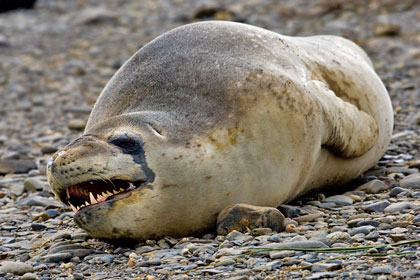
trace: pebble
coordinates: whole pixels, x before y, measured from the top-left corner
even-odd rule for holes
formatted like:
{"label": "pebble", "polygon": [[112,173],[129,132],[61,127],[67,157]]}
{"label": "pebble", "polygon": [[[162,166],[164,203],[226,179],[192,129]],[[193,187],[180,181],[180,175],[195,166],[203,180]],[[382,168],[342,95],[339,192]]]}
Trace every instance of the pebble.
{"label": "pebble", "polygon": [[390,266],[382,265],[384,266],[378,266],[371,269],[370,272],[372,274],[391,274],[393,272],[393,268]]}
{"label": "pebble", "polygon": [[395,197],[399,194],[405,192],[406,190],[400,187],[394,187],[390,192],[390,197]]}
{"label": "pebble", "polygon": [[86,121],[85,120],[77,119],[71,119],[73,120],[69,120],[68,124],[68,128],[71,129],[78,130],[82,130],[84,129],[86,125]]}
{"label": "pebble", "polygon": [[25,273],[21,278],[21,280],[35,280],[39,279],[36,274],[28,272],[29,273]]}
{"label": "pebble", "polygon": [[51,254],[46,255],[40,258],[41,261],[47,263],[57,263],[61,261],[66,261],[70,260],[73,256],[72,253],[64,252],[63,253],[59,253]]}
{"label": "pebble", "polygon": [[420,173],[414,173],[416,174],[412,174],[402,179],[401,179],[399,183],[400,187],[410,189],[416,189],[420,188]]}
{"label": "pebble", "polygon": [[393,213],[400,212],[406,209],[412,209],[416,208],[416,206],[410,202],[399,202],[397,203],[393,203],[385,208],[383,211],[389,213]]}
{"label": "pebble", "polygon": [[337,205],[341,206],[345,206],[352,205],[354,201],[353,200],[353,199],[348,196],[344,195],[336,195],[328,197],[323,200],[325,202],[335,203]]}
{"label": "pebble", "polygon": [[7,273],[9,273],[17,275],[24,275],[25,273],[32,272],[34,269],[32,265],[25,263],[21,262],[9,261],[2,261],[1,264],[0,268],[0,272]]}
{"label": "pebble", "polygon": [[391,204],[391,203],[387,201],[378,201],[380,202],[375,202],[365,206],[362,208],[366,211],[373,212],[380,212],[385,211],[383,210]]}
{"label": "pebble", "polygon": [[41,191],[43,190],[45,186],[42,182],[35,178],[28,178],[24,180],[24,187],[25,191],[30,192]]}
{"label": "pebble", "polygon": [[300,224],[314,221],[315,220],[322,217],[323,215],[323,213],[319,212],[320,213],[315,213],[309,214],[294,218],[294,220]]}
{"label": "pebble", "polygon": [[326,238],[330,243],[343,242],[348,242],[351,238],[351,236],[346,232],[341,232],[337,231],[327,235]]}
{"label": "pebble", "polygon": [[358,191],[362,191],[368,194],[375,194],[387,189],[387,187],[384,182],[383,182],[379,180],[372,180],[360,186],[355,190]]}
{"label": "pebble", "polygon": [[352,229],[349,233],[350,236],[353,236],[357,234],[362,233],[365,235],[369,234],[371,231],[375,229],[373,226],[367,225],[365,226],[363,226]]}

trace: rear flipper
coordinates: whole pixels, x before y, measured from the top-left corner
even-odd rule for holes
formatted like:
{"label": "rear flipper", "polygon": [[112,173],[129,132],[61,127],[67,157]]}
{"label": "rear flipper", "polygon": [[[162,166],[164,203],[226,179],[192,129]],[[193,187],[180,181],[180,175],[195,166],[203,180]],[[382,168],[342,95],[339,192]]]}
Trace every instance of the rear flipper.
{"label": "rear flipper", "polygon": [[323,82],[312,80],[308,84],[323,113],[324,128],[322,140],[322,146],[338,156],[350,158],[361,156],[370,150],[376,142],[378,135],[378,127],[374,118],[360,110],[352,104],[344,101],[335,95]]}

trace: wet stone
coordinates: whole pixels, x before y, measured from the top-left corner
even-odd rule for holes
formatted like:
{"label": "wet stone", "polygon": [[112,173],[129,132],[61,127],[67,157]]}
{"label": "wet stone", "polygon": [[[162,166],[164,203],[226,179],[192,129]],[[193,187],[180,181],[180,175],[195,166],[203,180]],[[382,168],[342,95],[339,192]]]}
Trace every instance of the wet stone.
{"label": "wet stone", "polygon": [[353,229],[349,232],[350,236],[353,236],[357,234],[363,233],[365,235],[369,234],[374,228],[373,226],[368,225],[359,227]]}
{"label": "wet stone", "polygon": [[35,280],[39,279],[35,273],[33,273],[27,272],[29,273],[25,273],[22,277],[21,280]]}

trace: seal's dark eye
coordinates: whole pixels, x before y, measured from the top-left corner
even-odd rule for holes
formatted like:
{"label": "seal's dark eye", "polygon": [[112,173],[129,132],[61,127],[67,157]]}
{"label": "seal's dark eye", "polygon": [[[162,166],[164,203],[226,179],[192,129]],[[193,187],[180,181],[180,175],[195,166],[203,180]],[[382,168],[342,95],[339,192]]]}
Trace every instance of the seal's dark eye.
{"label": "seal's dark eye", "polygon": [[125,135],[120,135],[110,140],[110,143],[120,148],[123,152],[128,153],[132,152],[136,150],[140,144],[138,140],[128,135],[124,134]]}

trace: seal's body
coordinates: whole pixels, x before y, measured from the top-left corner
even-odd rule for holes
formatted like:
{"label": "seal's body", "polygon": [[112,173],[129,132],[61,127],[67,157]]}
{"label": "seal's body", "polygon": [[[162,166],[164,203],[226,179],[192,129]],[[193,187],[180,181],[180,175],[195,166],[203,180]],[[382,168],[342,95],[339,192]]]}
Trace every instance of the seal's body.
{"label": "seal's body", "polygon": [[146,45],[127,61],[106,86],[97,101],[88,122],[84,135],[55,154],[48,168],[48,179],[53,190],[61,200],[74,205],[76,223],[94,237],[148,239],[168,235],[177,236],[193,234],[213,227],[218,213],[226,206],[236,203],[244,203],[263,206],[275,206],[310,191],[329,186],[337,187],[373,166],[383,154],[390,140],[393,122],[392,108],[388,95],[365,53],[353,43],[345,39],[333,36],[289,37],[248,25],[228,22],[202,22],[181,27],[166,33]]}

